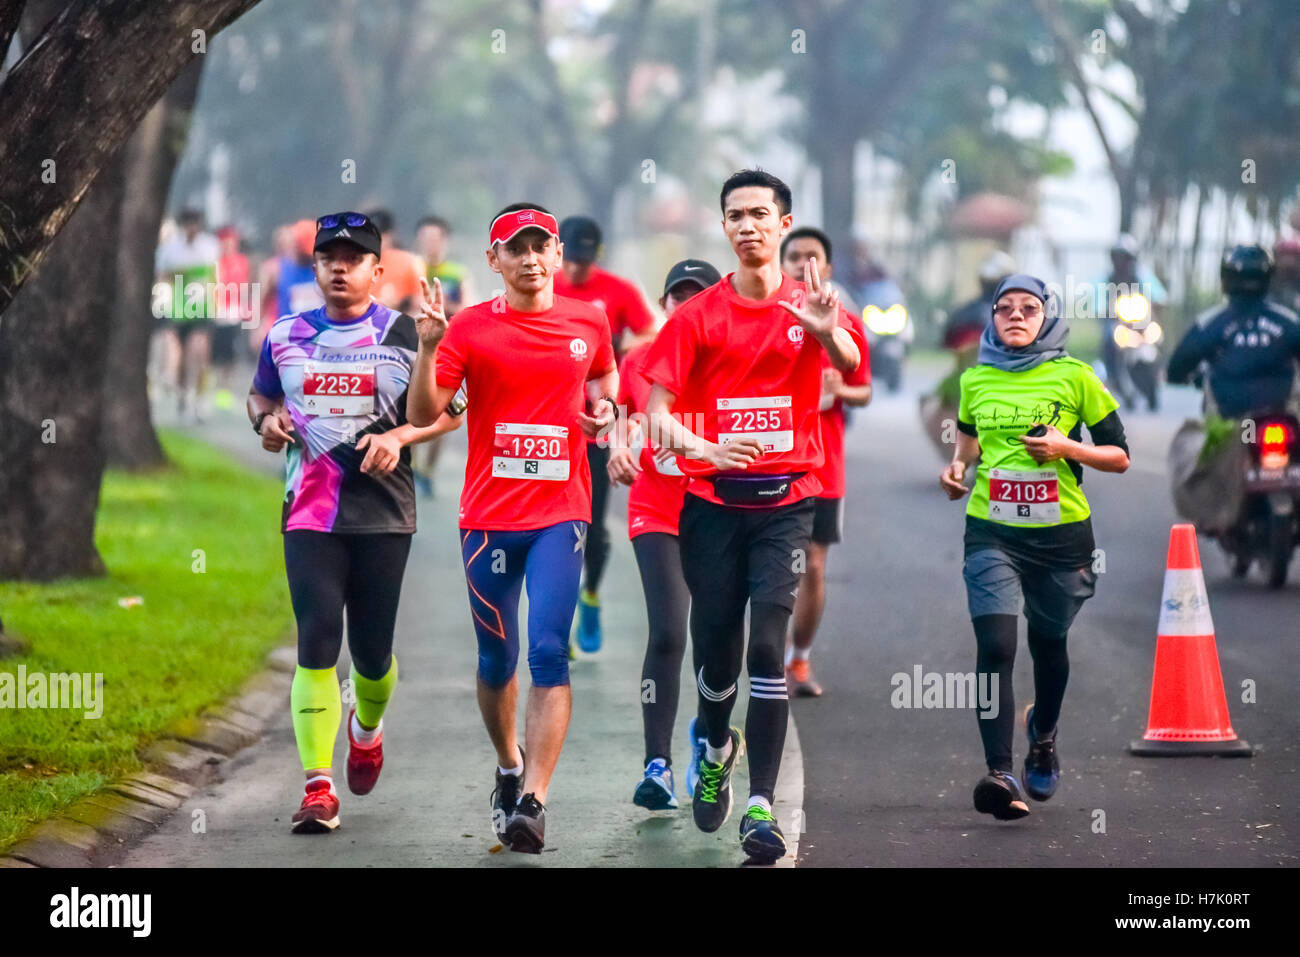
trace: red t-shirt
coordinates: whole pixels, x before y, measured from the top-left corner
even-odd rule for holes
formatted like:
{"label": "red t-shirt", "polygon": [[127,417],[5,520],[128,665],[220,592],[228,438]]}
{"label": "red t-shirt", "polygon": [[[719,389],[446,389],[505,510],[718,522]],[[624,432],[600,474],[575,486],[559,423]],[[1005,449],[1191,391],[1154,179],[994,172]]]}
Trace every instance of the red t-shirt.
{"label": "red t-shirt", "polygon": [[[645,376],[677,396],[674,408],[693,410],[687,427],[711,442],[724,442],[744,436],[758,437],[768,450],[743,474],[809,473],[794,483],[785,504],[818,494],[822,487],[815,471],[824,461],[819,415],[822,348],[814,337],[805,335],[796,318],[777,303],[784,300],[801,307],[806,293],[803,283],[783,276],[777,293],[765,300],[744,299],[731,287],[733,273],[679,307],[661,330],[645,362]],[[690,480],[688,492],[721,505],[707,477],[717,473],[715,468],[701,459],[681,457],[678,461]],[[864,338],[841,308],[840,323],[865,355]]]}
{"label": "red t-shirt", "polygon": [[[643,445],[639,460],[641,468],[629,491],[628,512],[629,539],[652,531],[677,535],[679,519],[688,480],[682,472],[676,458],[663,465],[655,460],[651,444],[647,439]],[[645,412],[652,383],[643,375],[645,360],[653,343],[643,343],[628,351],[623,360],[620,372],[619,404],[625,407],[628,414]]]}
{"label": "red t-shirt", "polygon": [[556,296],[552,308],[540,313],[515,312],[502,296],[458,311],[436,351],[436,385],[456,390],[464,382],[470,398],[467,420],[469,447],[459,524],[465,530],[533,530],[570,520],[591,521],[591,479],[577,416],[586,410],[586,382],[615,369],[608,324],[603,313],[588,304]]}
{"label": "red t-shirt", "polygon": [[[845,418],[843,401],[837,397],[831,406],[820,414],[825,460],[816,473],[823,486],[818,498],[842,498],[846,493],[844,444],[845,438]],[[865,325],[859,315],[847,314],[863,340],[861,361],[854,371],[843,376],[844,384],[856,386],[866,385],[871,381]],[[829,356],[822,350],[822,369],[832,368]]]}
{"label": "red t-shirt", "polygon": [[624,330],[630,330],[635,334],[639,334],[653,327],[654,319],[639,289],[633,283],[593,265],[587,281],[580,285],[571,285],[561,271],[555,276],[554,285],[555,294],[588,302],[604,310],[609,322],[613,343],[619,343]]}

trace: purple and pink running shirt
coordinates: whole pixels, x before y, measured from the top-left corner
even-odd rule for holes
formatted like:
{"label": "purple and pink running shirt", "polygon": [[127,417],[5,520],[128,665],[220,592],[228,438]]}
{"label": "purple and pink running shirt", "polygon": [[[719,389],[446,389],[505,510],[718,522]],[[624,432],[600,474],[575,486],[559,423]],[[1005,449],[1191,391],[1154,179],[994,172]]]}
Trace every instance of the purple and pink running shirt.
{"label": "purple and pink running shirt", "polygon": [[416,528],[416,506],[409,447],[403,448],[398,466],[387,475],[365,475],[358,469],[366,451],[357,451],[356,443],[364,434],[385,432],[406,423],[406,395],[418,342],[415,321],[409,316],[374,302],[363,316],[345,323],[327,319],[323,308],[278,318],[265,340],[253,382],[255,391],[271,399],[282,398],[296,430],[297,442],[287,447],[286,490],[282,513],[282,531],[303,530],[343,533],[413,533]]}

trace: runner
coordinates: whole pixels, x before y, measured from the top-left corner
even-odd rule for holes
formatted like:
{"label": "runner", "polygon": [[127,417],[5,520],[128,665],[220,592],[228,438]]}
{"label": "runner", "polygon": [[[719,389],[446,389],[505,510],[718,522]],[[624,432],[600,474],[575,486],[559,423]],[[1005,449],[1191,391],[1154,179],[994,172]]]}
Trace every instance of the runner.
{"label": "runner", "polygon": [[[272,321],[284,316],[309,312],[323,306],[325,301],[317,281],[313,247],[317,230],[312,220],[301,220],[285,227],[282,235],[287,241],[285,245],[277,246],[277,255],[263,262],[259,277],[264,295],[274,294],[274,309],[269,317]],[[259,355],[263,344],[259,341]],[[264,323],[269,315],[264,312]]]}
{"label": "runner", "polygon": [[[681,664],[687,641],[688,590],[682,573],[678,535],[678,521],[687,482],[673,455],[655,448],[641,427],[651,384],[642,373],[651,342],[637,344],[625,355],[620,370],[619,406],[628,414],[628,445],[611,448],[609,471],[611,484],[629,484],[628,517],[630,537],[640,573],[647,606],[649,633],[640,690],[645,741],[644,775],[634,792],[633,803],[653,811],[678,808],[671,759],[672,730],[678,709]],[[722,279],[716,269],[706,261],[687,259],[671,267],[659,303],[669,319],[681,304]],[[693,760],[687,766],[687,790],[693,793],[699,759],[704,749],[703,738],[695,735],[696,721],[693,717],[687,732]],[[697,673],[700,665],[697,654],[692,673]]]}
{"label": "runner", "polygon": [[[180,231],[158,249],[157,256],[158,292],[165,292],[167,297],[161,312],[159,325],[164,343],[164,388],[176,397],[177,412],[182,418],[188,413],[197,421],[201,421],[204,383],[211,350],[210,333],[215,310],[211,311],[209,291],[214,288],[220,251],[216,238],[203,230],[203,216],[198,210],[186,208],[177,215]],[[179,298],[174,294],[178,284],[182,293]]]}
{"label": "runner", "polygon": [[446,220],[436,215],[427,215],[418,222],[416,235],[417,249],[425,264],[426,277],[431,284],[437,278],[442,286],[446,314],[449,319],[466,306],[478,301],[472,275],[466,265],[446,260],[447,248],[452,229]]}
{"label": "runner", "polygon": [[381,235],[368,218],[349,211],[320,218],[314,240],[316,274],[327,303],[319,309],[280,317],[266,339],[247,402],[249,416],[267,451],[288,450],[286,493],[282,516],[286,572],[298,629],[298,661],[290,694],[294,731],[306,778],[305,795],[291,822],[293,833],[325,833],[339,826],[339,803],[332,780],[333,747],[342,712],[336,667],[342,643],[345,607],[355,704],[348,717],[347,781],[352,793],[364,796],[374,787],[383,763],[383,714],[396,685],[398,668],[392,649],[398,600],[417,514],[407,446],[458,427],[459,420],[443,415],[432,428],[416,428],[406,422],[405,397],[418,338],[413,320],[370,299],[371,285],[380,273]]}
{"label": "runner", "polygon": [[252,318],[251,302],[247,299],[251,276],[248,258],[241,249],[240,237],[236,228],[229,225],[218,230],[217,237],[220,247],[220,258],[217,265],[216,280],[218,284],[217,314],[212,332],[212,366],[216,381],[215,405],[222,410],[234,408],[233,385],[238,355],[241,323]]}
{"label": "runner", "polygon": [[[864,345],[833,291],[822,288],[815,260],[807,263],[805,284],[781,274],[779,244],[791,225],[789,187],[767,172],[746,169],[731,176],[721,190],[724,230],[739,260],[737,271],[681,306],[661,331],[644,365],[653,386],[647,404],[658,444],[686,458],[678,460],[690,479],[678,526],[683,570],[692,599],[691,635],[703,665],[698,673],[700,715],[708,740],[693,798],[694,823],[704,832],[716,831],[728,818],[732,803],[730,777],[743,742],[739,730],[728,727],[745,646],[744,619],[749,606],[750,627],[747,663],[751,689],[746,724],[750,753],[750,796],[740,829],[743,850],[755,861],[771,862],[786,854],[785,839],[771,811],[789,714],[783,662],[785,636],[810,535],[820,480],[811,472],[824,462],[818,414],[823,349],[844,375],[855,371]],[[678,404],[699,417],[694,431],[670,414]]]}
{"label": "runner", "polygon": [[[468,425],[469,449],[460,509],[461,543],[471,610],[478,641],[478,703],[499,764],[491,800],[495,833],[514,851],[540,853],[544,846],[546,793],[567,732],[572,703],[566,645],[577,596],[583,546],[590,520],[590,476],[579,430],[591,436],[615,422],[618,378],[607,320],[598,308],[553,294],[562,253],[555,217],[537,204],[519,203],[505,207],[491,222],[487,264],[504,279],[504,295],[464,309],[448,327],[438,281],[418,318],[420,342],[408,403],[410,420],[418,425],[434,421],[463,384],[473,396]],[[527,756],[516,740],[517,661],[519,649],[518,602],[523,585],[528,589],[528,661],[532,680],[526,717]]]}
{"label": "runner", "polygon": [[[823,487],[816,498],[812,533],[808,552],[807,571],[795,603],[786,662],[787,689],[797,696],[818,697],[824,690],[812,675],[809,655],[826,603],[826,569],[830,545],[841,541],[843,535],[845,480],[845,406],[863,407],[871,401],[869,362],[863,360],[849,376],[842,375],[822,352],[821,429],[826,460],[816,473]],[[802,278],[808,260],[816,260],[824,284],[832,281],[831,242],[824,232],[809,226],[790,231],[781,244],[781,270],[792,279]],[[864,343],[867,332],[859,316],[848,313]]]}
{"label": "runner", "polygon": [[[1094,542],[1089,505],[1080,487],[1084,465],[1109,473],[1126,471],[1130,459],[1116,402],[1089,366],[1067,354],[1068,322],[1041,280],[1021,273],[1003,279],[994,294],[991,324],[982,333],[977,364],[962,374],[957,446],[952,461],[940,476],[940,484],[951,501],[967,495],[963,479],[970,464],[979,459],[974,488],[966,512],[964,579],[977,646],[977,678],[996,682],[997,710],[976,710],[988,771],[974,790],[974,808],[1002,820],[1019,819],[1030,811],[1011,767],[1015,718],[1012,674],[1017,642],[1017,618],[1023,602],[1034,669],[1034,702],[1025,715],[1029,745],[1023,775],[1024,790],[1037,801],[1049,800],[1058,786],[1057,722],[1068,677],[1067,632],[1080,607],[1095,592]],[[1086,425],[1094,445],[1080,443],[1081,426]]]}
{"label": "runner", "polygon": [[[654,319],[639,289],[633,284],[596,266],[602,250],[602,234],[598,223],[584,215],[565,218],[560,225],[560,239],[565,251],[562,273],[555,277],[555,294],[589,302],[603,310],[608,319],[616,355],[620,360],[625,349],[654,331]],[[609,447],[590,439],[586,449],[592,480],[592,521],[585,557],[584,585],[580,596],[577,645],[584,652],[596,652],[602,645],[598,590],[608,558],[610,541],[605,522],[609,489],[608,467]],[[624,333],[631,333],[635,338],[624,346]]]}
{"label": "runner", "polygon": [[[428,215],[419,221],[416,235],[417,249],[425,264],[425,276],[431,284],[436,278],[441,284],[444,300],[444,308],[448,318],[455,316],[463,307],[478,300],[472,277],[466,265],[446,260],[447,245],[451,230],[447,221],[437,215]],[[417,489],[423,498],[434,498],[434,476],[437,462],[444,443],[439,439],[414,448],[412,461]]]}
{"label": "runner", "polygon": [[424,265],[418,256],[401,248],[397,241],[395,219],[387,209],[376,209],[366,213],[380,230],[383,244],[383,252],[380,265],[384,268],[373,295],[379,302],[391,308],[403,311],[413,311],[422,293],[420,280],[424,273]]}

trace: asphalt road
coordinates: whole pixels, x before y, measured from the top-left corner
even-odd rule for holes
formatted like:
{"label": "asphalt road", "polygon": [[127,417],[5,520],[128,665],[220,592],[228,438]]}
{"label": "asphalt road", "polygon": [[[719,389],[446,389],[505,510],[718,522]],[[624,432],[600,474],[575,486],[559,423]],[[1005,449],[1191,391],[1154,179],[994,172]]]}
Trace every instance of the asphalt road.
{"label": "asphalt road", "polygon": [[[1163,467],[1169,435],[1197,403],[1186,390],[1172,390],[1161,415],[1125,415],[1135,465],[1124,475],[1087,474],[1084,488],[1092,504],[1097,542],[1107,561],[1095,596],[1082,610],[1070,635],[1071,674],[1058,736],[1064,778],[1055,798],[1018,823],[999,823],[972,810],[971,791],[984,769],[975,716],[968,710],[892,708],[890,677],[897,672],[973,672],[975,649],[961,576],[964,503],[949,503],[937,486],[941,458],[919,431],[915,394],[881,395],[849,429],[846,541],[831,550],[829,604],[812,661],[827,694],[794,703],[805,763],[805,830],[799,866],[1112,865],[1294,867],[1300,850],[1300,730],[1295,689],[1300,683],[1300,577],[1295,566],[1285,591],[1268,592],[1255,572],[1244,582],[1231,581],[1216,543],[1200,540],[1224,682],[1235,732],[1261,749],[1253,759],[1132,757],[1125,746],[1145,731],[1169,529],[1176,522]],[[1015,672],[1018,711],[1032,699],[1032,669],[1022,637]],[[1257,703],[1242,704],[1242,686],[1254,681]],[[1018,726],[1015,755],[1018,770],[1026,747]]]}

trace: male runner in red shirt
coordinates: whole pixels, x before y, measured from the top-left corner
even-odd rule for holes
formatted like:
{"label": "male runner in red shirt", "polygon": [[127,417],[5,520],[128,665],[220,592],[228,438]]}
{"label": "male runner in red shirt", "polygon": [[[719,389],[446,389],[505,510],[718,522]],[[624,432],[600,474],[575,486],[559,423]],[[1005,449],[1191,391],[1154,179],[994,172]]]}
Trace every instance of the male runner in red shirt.
{"label": "male runner in red shirt", "polygon": [[[724,230],[738,258],[738,270],[682,305],[661,330],[646,362],[645,376],[654,383],[647,403],[654,442],[677,453],[690,482],[678,525],[683,571],[692,597],[691,634],[703,664],[698,675],[699,702],[707,743],[692,801],[696,826],[707,832],[717,831],[730,815],[730,777],[743,740],[738,729],[728,727],[745,646],[744,617],[750,611],[748,672],[751,688],[746,724],[750,753],[750,796],[740,829],[742,847],[752,860],[770,863],[787,853],[784,838],[771,809],[789,713],[783,661],[786,628],[806,558],[823,455],[819,418],[822,352],[842,374],[856,370],[864,346],[833,290],[822,286],[815,262],[808,265],[804,284],[781,274],[779,244],[791,226],[791,191],[781,180],[761,170],[744,170],[727,179],[721,194]],[[674,404],[691,411],[691,428],[671,416]]]}
{"label": "male runner in red shirt", "polygon": [[[602,247],[602,235],[599,225],[587,216],[571,216],[560,222],[560,240],[564,249],[564,263],[555,283],[555,294],[592,303],[604,311],[608,319],[616,355],[620,362],[625,350],[653,335],[654,319],[639,289],[632,283],[596,266]],[[587,443],[587,453],[592,479],[592,522],[585,557],[585,578],[580,600],[580,613],[576,644],[584,652],[596,652],[602,644],[598,590],[609,553],[610,541],[605,522],[610,487],[607,472],[609,448],[592,440]],[[630,333],[631,343],[622,342],[626,333]]]}
{"label": "male runner in red shirt", "polygon": [[[844,376],[830,364],[829,357],[823,353],[822,388],[820,408],[825,461],[816,474],[824,487],[816,498],[812,534],[808,554],[807,574],[797,597],[791,623],[791,639],[786,672],[788,691],[797,696],[819,697],[823,690],[811,673],[810,652],[826,603],[826,570],[829,546],[841,540],[844,520],[845,468],[844,442],[846,421],[845,406],[863,407],[871,400],[870,363],[864,359],[853,373]],[[792,279],[802,279],[808,260],[816,260],[823,284],[827,283],[832,275],[830,239],[820,230],[809,226],[790,231],[781,244],[781,270]],[[865,343],[867,330],[859,315],[848,314]]]}
{"label": "male runner in red shirt", "polygon": [[[605,314],[588,304],[555,296],[552,284],[563,254],[554,217],[535,203],[506,206],[492,221],[487,264],[504,279],[505,294],[462,310],[448,327],[439,280],[416,318],[420,341],[407,402],[411,423],[437,420],[463,383],[471,397],[467,420],[469,448],[460,512],[461,545],[478,648],[478,703],[499,761],[492,801],[494,830],[511,850],[540,853],[544,845],[544,814],[547,791],[567,730],[572,706],[567,649],[590,513],[590,479],[583,439],[614,423],[618,377]],[[525,583],[528,590],[528,661],[532,680],[526,717],[527,760],[516,739],[518,600]]]}

